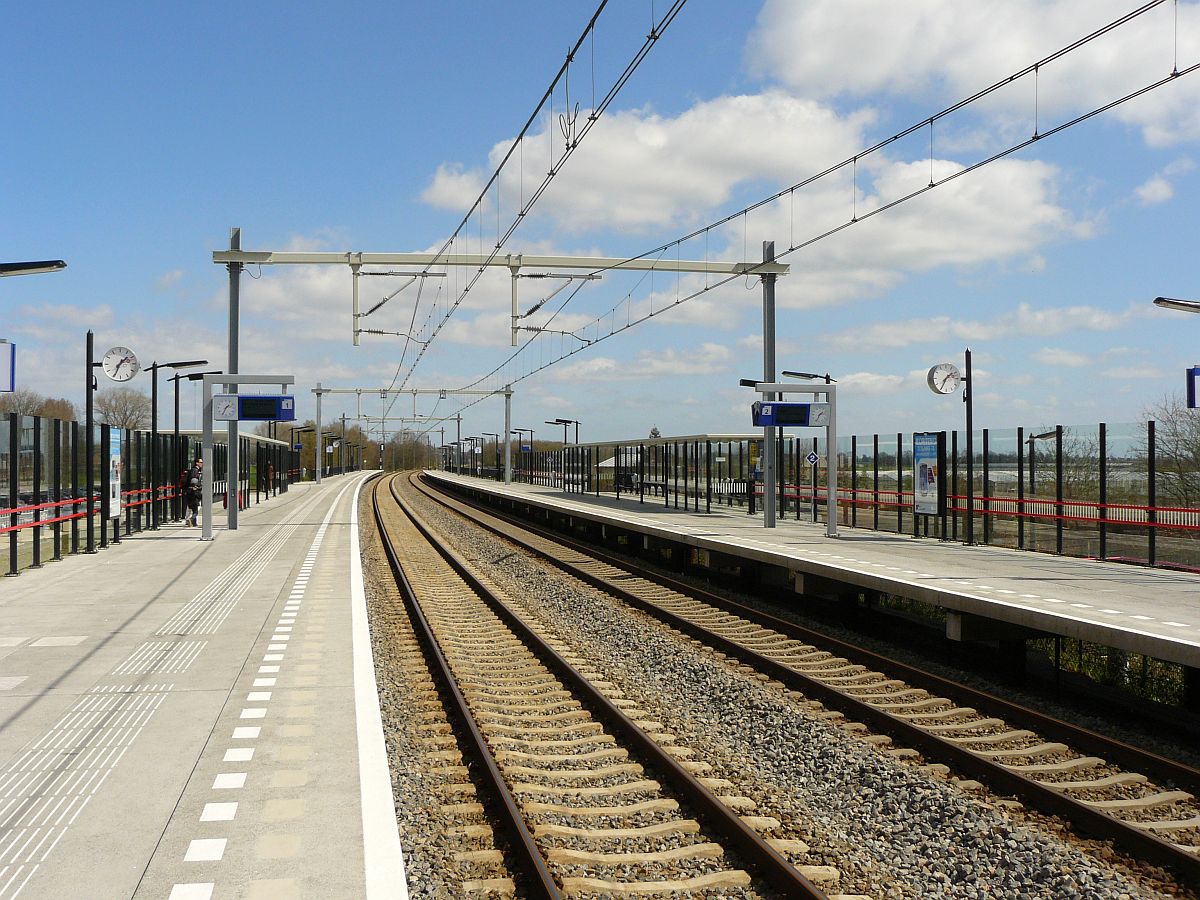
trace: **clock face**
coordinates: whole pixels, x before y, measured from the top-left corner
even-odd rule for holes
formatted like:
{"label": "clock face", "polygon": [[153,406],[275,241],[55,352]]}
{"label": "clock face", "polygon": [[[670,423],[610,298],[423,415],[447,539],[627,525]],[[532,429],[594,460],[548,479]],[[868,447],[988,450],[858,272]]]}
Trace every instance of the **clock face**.
{"label": "clock face", "polygon": [[221,396],[214,398],[213,404],[214,412],[214,417],[219,420],[232,421],[238,419],[238,402],[236,397]]}
{"label": "clock face", "polygon": [[937,394],[948,394],[954,392],[961,381],[961,373],[952,363],[940,363],[930,368],[927,377],[927,384],[932,391]]}
{"label": "clock face", "polygon": [[101,362],[102,368],[107,377],[118,382],[130,381],[141,369],[134,353],[129,348],[117,346],[112,348],[105,353]]}

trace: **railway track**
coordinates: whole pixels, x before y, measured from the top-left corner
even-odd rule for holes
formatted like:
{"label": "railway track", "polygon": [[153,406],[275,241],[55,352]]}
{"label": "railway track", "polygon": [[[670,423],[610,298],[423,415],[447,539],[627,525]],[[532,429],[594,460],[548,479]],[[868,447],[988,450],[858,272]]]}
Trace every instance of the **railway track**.
{"label": "railway track", "polygon": [[[430,742],[426,758],[443,777],[444,816],[463,845],[454,858],[465,873],[460,885],[464,893],[519,893],[524,896],[635,896],[670,893],[755,897],[852,898],[823,892],[820,885],[837,881],[837,869],[802,864],[809,849],[801,841],[763,835],[781,823],[753,809],[753,801],[731,794],[731,783],[704,775],[709,767],[621,694],[556,639],[473,572],[406,505],[395,482],[378,481],[372,495],[377,530],[425,657],[405,656],[410,675],[424,681],[423,664],[429,671],[421,721],[416,726]],[[500,836],[486,820],[502,823]]]}
{"label": "railway track", "polygon": [[1169,868],[1194,887],[1200,884],[1200,772],[1189,767],[830,638],[539,528],[481,510],[422,485],[422,492],[484,528],[528,550],[571,575],[633,605],[678,630],[909,748],[890,751],[897,756],[922,754],[926,761],[985,783],[998,793],[1013,795],[1028,807],[1063,818],[1081,833],[1110,841],[1133,858]]}

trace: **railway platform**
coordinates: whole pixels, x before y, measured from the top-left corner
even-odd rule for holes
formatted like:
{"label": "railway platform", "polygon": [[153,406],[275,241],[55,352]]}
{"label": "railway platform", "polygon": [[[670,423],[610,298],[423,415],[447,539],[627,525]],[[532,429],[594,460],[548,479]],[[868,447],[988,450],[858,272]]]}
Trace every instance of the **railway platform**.
{"label": "railway platform", "polygon": [[358,550],[357,494],[366,472],[293,487],[290,492],[243,513],[238,531],[217,530],[213,542],[199,541],[200,529],[171,525],[132,536],[96,555],[80,555],[0,582],[0,898],[152,898],[198,900],[227,898],[406,897],[404,871],[378,705]]}
{"label": "railway platform", "polygon": [[856,596],[861,591],[894,594],[942,607],[948,612],[947,635],[958,639],[1005,639],[1048,634],[1074,638],[1167,660],[1187,667],[1190,706],[1200,700],[1200,575],[1055,555],[844,528],[836,539],[825,535],[825,525],[779,519],[776,529],[764,529],[761,518],[736,508],[715,507],[711,513],[687,511],[606,495],[566,493],[555,487],[500,482],[430,470],[433,479],[547,515],[565,516],[625,535],[637,535],[645,547],[681,545],[696,553],[701,565],[718,566],[748,561],[771,570],[781,586],[803,593]]}

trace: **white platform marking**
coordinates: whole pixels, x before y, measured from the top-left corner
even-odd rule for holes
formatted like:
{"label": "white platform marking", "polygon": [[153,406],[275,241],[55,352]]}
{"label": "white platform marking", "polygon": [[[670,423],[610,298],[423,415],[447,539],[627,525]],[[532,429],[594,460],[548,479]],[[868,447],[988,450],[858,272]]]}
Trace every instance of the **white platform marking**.
{"label": "white platform marking", "polygon": [[382,724],[368,624],[358,525],[358,493],[355,492],[350,517],[350,583],[352,622],[356,728],[359,757],[360,791],[363,824],[366,897],[370,900],[378,898],[397,898],[407,900],[407,885]]}
{"label": "white platform marking", "polygon": [[29,646],[34,647],[55,647],[76,646],[87,640],[87,636],[58,636],[56,637],[44,637],[31,642]]}
{"label": "white platform marking", "polygon": [[220,861],[223,856],[227,842],[223,837],[219,839],[197,839],[191,841],[185,855],[185,862],[205,862]]}
{"label": "white platform marking", "polygon": [[261,726],[241,726],[233,728],[232,739],[239,740],[256,739],[260,736],[261,730]]}
{"label": "white platform marking", "polygon": [[247,773],[223,773],[217,775],[214,780],[213,789],[240,789],[244,787],[247,775]]}
{"label": "white platform marking", "polygon": [[235,818],[238,806],[238,802],[219,802],[215,803],[206,803],[200,817],[200,821],[204,822],[227,821],[231,821]]}
{"label": "white platform marking", "polygon": [[226,750],[223,759],[226,762],[250,762],[253,758],[254,752],[254,748],[231,748]]}
{"label": "white platform marking", "polygon": [[215,883],[199,883],[177,884],[172,887],[168,900],[211,900]]}

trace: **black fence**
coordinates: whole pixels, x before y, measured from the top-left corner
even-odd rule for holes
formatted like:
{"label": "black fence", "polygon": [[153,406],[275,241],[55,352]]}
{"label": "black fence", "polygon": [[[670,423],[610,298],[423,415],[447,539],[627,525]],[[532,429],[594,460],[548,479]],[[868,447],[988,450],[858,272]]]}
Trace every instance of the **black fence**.
{"label": "black fence", "polygon": [[[0,537],[7,549],[5,573],[11,575],[70,553],[95,552],[126,535],[183,518],[181,479],[199,452],[200,442],[191,436],[116,429],[106,425],[94,426],[90,459],[85,425],[77,422],[13,414],[0,415]],[[236,498],[242,509],[287,490],[298,467],[297,454],[283,445],[261,441],[253,436],[241,436]],[[226,445],[214,445],[214,498],[225,504],[229,496]],[[119,477],[119,498],[112,489],[115,477]]]}
{"label": "black fence", "polygon": [[[968,466],[964,432],[947,432],[947,496],[944,516],[914,514],[912,434],[858,435],[840,439],[837,446],[839,524],[843,526],[1200,572],[1200,446],[1178,438],[1179,428],[1152,421],[1138,424],[979,430],[972,437],[973,458]],[[693,511],[710,511],[715,507],[742,507],[749,514],[762,510],[761,439],[730,441],[670,438],[605,445],[568,446],[562,450],[512,453],[515,480],[577,492],[606,494]],[[828,515],[825,440],[790,433],[780,437],[777,513],[781,517],[822,523]],[[498,460],[488,457],[488,464],[462,468],[463,474],[502,478]]]}

